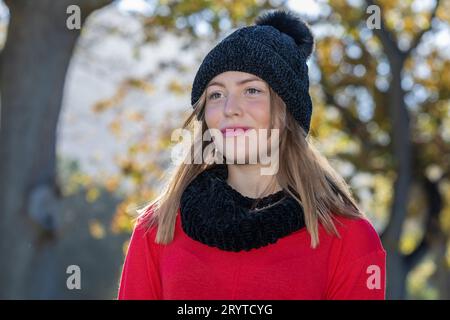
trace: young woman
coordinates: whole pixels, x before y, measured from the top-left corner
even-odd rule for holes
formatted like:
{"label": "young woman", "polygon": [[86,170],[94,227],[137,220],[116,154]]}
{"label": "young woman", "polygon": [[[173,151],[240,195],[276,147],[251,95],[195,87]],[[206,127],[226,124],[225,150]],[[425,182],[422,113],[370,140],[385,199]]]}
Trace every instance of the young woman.
{"label": "young woman", "polygon": [[[309,89],[307,60],[313,51],[313,37],[308,26],[293,12],[277,10],[261,14],[253,25],[240,28],[224,39],[205,57],[194,79],[191,98],[194,111],[184,124],[184,128],[190,128],[200,121],[202,129],[197,134],[204,138],[208,129],[211,139],[201,139],[200,148],[193,141],[185,161],[177,166],[160,196],[142,210],[132,234],[123,268],[118,295],[118,299],[385,299],[385,272],[386,254],[376,231],[356,203],[346,183],[313,146],[308,136],[312,109]],[[192,161],[192,154],[197,158],[201,154],[202,161]]]}

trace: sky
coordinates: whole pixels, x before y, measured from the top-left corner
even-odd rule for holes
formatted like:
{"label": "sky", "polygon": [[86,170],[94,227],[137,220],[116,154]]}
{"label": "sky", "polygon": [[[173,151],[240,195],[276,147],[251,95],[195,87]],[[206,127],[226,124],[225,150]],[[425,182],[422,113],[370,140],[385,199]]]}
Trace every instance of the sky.
{"label": "sky", "polygon": [[[151,14],[154,6],[155,0],[120,0],[116,2],[118,6],[121,10],[133,12],[145,12]],[[318,4],[324,1],[306,0],[289,0],[288,3],[289,8],[307,15],[316,16],[320,11],[320,7]],[[358,2],[358,0],[351,0],[354,2]]]}

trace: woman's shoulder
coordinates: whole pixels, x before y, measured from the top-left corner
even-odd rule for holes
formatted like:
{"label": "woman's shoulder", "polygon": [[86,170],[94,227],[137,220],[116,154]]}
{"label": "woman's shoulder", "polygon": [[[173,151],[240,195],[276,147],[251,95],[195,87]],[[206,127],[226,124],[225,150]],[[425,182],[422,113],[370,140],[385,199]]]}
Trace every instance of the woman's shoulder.
{"label": "woman's shoulder", "polygon": [[352,300],[356,299],[360,300],[385,299],[386,273],[386,251],[384,250],[377,232],[370,220],[365,217],[351,217],[335,216],[336,221],[336,225],[341,237],[335,237],[329,250],[328,281],[326,292],[326,299],[337,300]]}
{"label": "woman's shoulder", "polygon": [[349,259],[362,257],[368,254],[385,251],[377,231],[370,220],[366,217],[350,217],[339,215],[334,215],[334,222],[340,237],[334,238],[335,245],[339,247],[343,254],[345,254]]}
{"label": "woman's shoulder", "polygon": [[133,230],[133,236],[138,240],[144,240],[149,242],[149,244],[153,244],[156,237],[157,229],[157,223],[151,223],[154,218],[155,211],[151,205],[142,211],[135,219]]}

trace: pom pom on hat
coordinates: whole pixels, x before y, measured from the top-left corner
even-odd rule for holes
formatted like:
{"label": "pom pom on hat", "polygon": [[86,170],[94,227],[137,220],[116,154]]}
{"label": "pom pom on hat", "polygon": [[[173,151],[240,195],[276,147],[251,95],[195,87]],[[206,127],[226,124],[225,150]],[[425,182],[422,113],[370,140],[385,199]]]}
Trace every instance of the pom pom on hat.
{"label": "pom pom on hat", "polygon": [[259,15],[255,20],[255,25],[266,25],[271,26],[293,38],[295,42],[304,53],[306,57],[310,56],[313,50],[314,44],[314,39],[309,26],[295,13],[291,11],[277,10],[271,10]]}

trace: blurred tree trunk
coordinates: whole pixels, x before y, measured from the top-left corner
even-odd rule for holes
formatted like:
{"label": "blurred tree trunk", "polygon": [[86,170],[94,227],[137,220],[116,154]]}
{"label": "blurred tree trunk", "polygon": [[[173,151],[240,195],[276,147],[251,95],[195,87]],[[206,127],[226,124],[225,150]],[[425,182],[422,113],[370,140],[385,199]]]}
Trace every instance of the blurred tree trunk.
{"label": "blurred tree trunk", "polygon": [[411,138],[409,116],[404,100],[405,93],[401,86],[401,75],[406,57],[400,51],[388,50],[387,51],[392,73],[392,78],[388,96],[390,116],[392,128],[391,133],[392,143],[393,148],[392,152],[396,162],[397,176],[394,186],[394,191],[393,202],[391,210],[391,220],[384,232],[382,237],[387,253],[387,274],[390,275],[387,281],[387,298],[392,299],[405,299],[405,288],[406,277],[409,271],[406,264],[402,262],[403,256],[398,249],[403,224],[407,214],[407,207],[409,200],[409,189],[411,182],[411,165],[412,163]]}
{"label": "blurred tree trunk", "polygon": [[[408,50],[400,50],[394,33],[388,29],[382,19],[380,28],[374,30],[382,45],[390,66],[392,76],[388,93],[388,107],[391,126],[392,153],[394,158],[397,175],[394,186],[393,201],[391,211],[390,220],[381,237],[387,253],[387,299],[406,299],[406,279],[409,272],[421,259],[429,246],[430,235],[435,217],[441,212],[441,206],[434,208],[432,204],[434,200],[429,200],[429,209],[426,235],[420,245],[410,255],[405,255],[400,251],[399,246],[402,230],[407,214],[407,207],[410,200],[409,195],[409,189],[412,182],[413,166],[413,152],[411,143],[412,139],[410,124],[410,116],[405,101],[405,92],[401,85],[402,79],[402,73],[406,60],[419,44],[423,35],[431,29],[431,22],[435,17],[440,1],[438,0],[431,14],[429,27],[419,32],[413,40]],[[367,5],[376,5],[374,1],[366,0]],[[435,199],[440,195],[436,196],[428,197]],[[425,186],[430,187],[430,182]]]}
{"label": "blurred tree trunk", "polygon": [[73,4],[80,6],[82,22],[94,10],[108,4],[112,0],[57,0],[5,0],[10,12],[10,22],[6,43],[0,57],[0,87],[1,97],[0,154],[0,248],[2,255],[0,262],[0,298],[45,298],[50,296],[55,285],[66,285],[51,283],[51,276],[46,279],[47,274],[55,272],[51,251],[57,239],[59,190],[56,179],[56,131],[63,95],[64,81],[74,46],[79,35],[79,30],[70,30],[66,27],[67,7]]}

